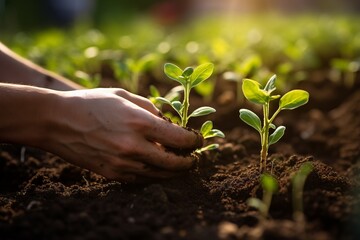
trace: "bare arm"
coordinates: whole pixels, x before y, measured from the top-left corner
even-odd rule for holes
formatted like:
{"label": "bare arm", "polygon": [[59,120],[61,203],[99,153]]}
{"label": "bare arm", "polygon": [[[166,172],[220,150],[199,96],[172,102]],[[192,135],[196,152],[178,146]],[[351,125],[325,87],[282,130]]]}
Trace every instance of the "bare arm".
{"label": "bare arm", "polygon": [[[17,143],[40,148],[53,153],[74,164],[91,170],[111,179],[124,180],[133,180],[137,176],[165,177],[174,171],[189,168],[194,160],[190,157],[179,156],[165,150],[164,146],[179,148],[191,148],[202,147],[202,138],[191,132],[158,117],[158,111],[150,101],[121,89],[100,89],[65,91],[58,91],[22,85],[0,83],[0,142]],[[156,171],[148,166],[155,166],[162,170]]]}
{"label": "bare arm", "polygon": [[68,90],[81,89],[81,86],[63,77],[53,73],[33,63],[28,60],[21,57],[13,52],[8,48],[0,42],[0,82],[20,84],[28,85],[59,90]]}

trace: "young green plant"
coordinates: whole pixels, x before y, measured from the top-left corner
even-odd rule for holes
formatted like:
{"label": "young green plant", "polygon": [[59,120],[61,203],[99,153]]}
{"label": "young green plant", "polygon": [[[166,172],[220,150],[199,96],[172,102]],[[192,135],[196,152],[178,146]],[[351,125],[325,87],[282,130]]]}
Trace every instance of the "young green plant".
{"label": "young green plant", "polygon": [[[163,107],[164,101],[162,100],[157,99],[161,97],[160,92],[154,85],[150,85],[149,89],[150,95],[148,98],[161,112]],[[182,86],[177,86],[173,88],[166,94],[165,94],[163,98],[164,98],[171,102],[180,100],[180,92],[182,92]],[[180,122],[179,117],[168,110],[167,112],[163,112],[164,116],[168,118],[173,122]]]}
{"label": "young green plant", "polygon": [[278,190],[278,182],[275,177],[269,174],[265,173],[261,175],[260,179],[263,190],[263,195],[262,200],[261,200],[257,198],[250,198],[247,200],[247,204],[252,207],[258,209],[262,216],[265,218],[269,215],[268,214],[270,207],[272,199],[273,194],[275,194]]}
{"label": "young green plant", "polygon": [[119,81],[129,90],[134,93],[138,93],[139,89],[140,79],[141,74],[142,74],[158,61],[159,59],[158,55],[154,54],[148,54],[138,59],[129,58],[123,61],[114,61],[112,64],[113,69],[115,78]]}
{"label": "young green plant", "polygon": [[[303,90],[293,90],[285,94],[280,98],[280,95],[271,95],[276,89],[275,85],[276,75],[273,75],[266,84],[264,88],[256,81],[249,79],[243,79],[242,90],[245,98],[254,103],[262,105],[263,113],[263,123],[261,124],[260,118],[253,112],[247,109],[240,109],[239,111],[241,120],[255,129],[259,132],[261,141],[260,164],[260,172],[266,171],[266,164],[269,146],[279,141],[279,140],[284,134],[285,130],[285,126],[280,126],[276,127],[273,123],[276,116],[283,110],[292,110],[307,103],[309,98],[309,93]],[[271,117],[270,110],[270,102],[279,98],[280,99],[278,108]],[[275,129],[271,135],[269,134],[270,128]]]}
{"label": "young green plant", "polygon": [[300,222],[305,220],[303,209],[303,193],[305,182],[308,176],[313,170],[313,164],[309,162],[305,162],[307,163],[302,164],[300,168],[295,174],[292,179],[292,194],[293,212],[293,216],[295,221]]}
{"label": "young green plant", "polygon": [[[191,67],[188,67],[183,70],[174,64],[170,63],[166,63],[164,66],[164,71],[167,76],[171,79],[181,84],[183,91],[183,101],[181,102],[177,100],[170,101],[169,99],[161,97],[157,97],[156,99],[161,102],[169,105],[176,111],[180,118],[180,126],[187,127],[188,120],[193,117],[198,117],[202,116],[207,115],[216,111],[214,108],[207,106],[200,107],[196,109],[191,113],[189,113],[190,99],[190,93],[192,89],[200,84],[210,77],[214,69],[214,65],[211,63],[205,63],[200,65],[195,68]],[[224,137],[224,133],[217,129],[213,129],[213,124],[211,121],[207,121],[201,126],[200,132],[205,139],[216,137]],[[210,145],[198,150],[199,151],[209,150],[217,148],[219,146],[216,144],[212,144]]]}

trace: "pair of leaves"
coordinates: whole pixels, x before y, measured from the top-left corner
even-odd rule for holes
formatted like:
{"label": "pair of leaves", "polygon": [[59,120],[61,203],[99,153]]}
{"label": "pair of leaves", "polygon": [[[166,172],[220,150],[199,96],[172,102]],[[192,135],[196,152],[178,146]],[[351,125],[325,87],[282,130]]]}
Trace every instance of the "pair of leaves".
{"label": "pair of leaves", "polygon": [[219,148],[219,144],[213,143],[215,144],[211,144],[201,148],[202,149],[197,149],[196,152],[199,153],[206,151],[218,149]]}
{"label": "pair of leaves", "polygon": [[[182,112],[183,104],[179,101],[170,101],[169,99],[162,97],[156,97],[156,100],[160,102],[161,103],[170,105],[179,115],[182,119],[183,115]],[[197,117],[206,115],[216,112],[216,110],[214,108],[206,106],[202,107],[200,107],[194,110],[188,117],[189,118],[193,117]]]}
{"label": "pair of leaves", "polygon": [[[259,104],[264,105],[271,101],[280,97],[279,95],[275,95],[271,96],[271,93],[276,89],[275,87],[276,75],[273,75],[269,80],[263,89],[261,89],[261,85],[257,82],[253,80],[249,79],[244,79],[242,86],[242,89],[245,97],[250,101]],[[282,111],[286,109],[291,110],[301,106],[307,103],[309,99],[309,93],[303,90],[292,90],[281,97],[279,107]]]}
{"label": "pair of leaves", "polygon": [[[180,95],[180,93],[179,92],[183,90],[181,86],[178,86],[173,88],[163,97],[162,98],[159,91],[155,86],[151,85],[150,84],[150,89],[149,87],[150,93],[149,100],[154,104],[160,109],[161,109],[162,103],[163,105],[165,101],[167,105],[170,102],[176,101],[179,99]],[[162,100],[165,98],[167,100]]]}
{"label": "pair of leaves", "polygon": [[178,82],[185,87],[189,81],[190,85],[190,89],[196,86],[205,80],[209,78],[212,74],[214,69],[214,65],[211,63],[207,63],[199,65],[199,66],[194,69],[189,67],[184,70],[183,70],[174,64],[170,63],[166,63],[164,66],[164,71],[165,73],[169,78]]}
{"label": "pair of leaves", "polygon": [[[252,127],[256,130],[261,134],[262,131],[260,118],[253,112],[247,109],[240,109],[239,114],[240,112],[240,119],[250,126]],[[286,128],[284,127],[286,126],[280,126],[276,128],[276,126],[272,124],[270,124],[270,127],[274,128],[275,130],[269,137],[269,145],[271,145],[279,141],[284,134]]]}
{"label": "pair of leaves", "polygon": [[200,132],[204,138],[205,139],[211,138],[214,137],[219,137],[224,138],[225,136],[223,132],[217,129],[213,129],[213,125],[212,121],[206,121],[202,126],[200,130]]}
{"label": "pair of leaves", "polygon": [[[204,122],[200,130],[200,132],[202,135],[204,139],[206,139],[214,137],[219,137],[224,138],[225,136],[223,132],[217,129],[213,129],[213,125],[212,121],[208,121]],[[198,153],[205,151],[217,149],[219,146],[220,145],[215,143],[206,146],[202,148],[197,150]]]}

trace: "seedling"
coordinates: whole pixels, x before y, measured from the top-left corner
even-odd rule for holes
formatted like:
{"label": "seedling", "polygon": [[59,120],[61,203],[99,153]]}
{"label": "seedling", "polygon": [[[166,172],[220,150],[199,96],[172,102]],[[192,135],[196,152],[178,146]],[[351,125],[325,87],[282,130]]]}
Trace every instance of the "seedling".
{"label": "seedling", "polygon": [[253,54],[244,59],[241,63],[234,63],[234,70],[233,72],[229,71],[224,73],[223,76],[225,80],[233,81],[236,82],[236,98],[238,103],[242,103],[244,101],[243,96],[241,93],[242,79],[254,75],[262,65],[262,61],[259,55],[255,54]]}
{"label": "seedling", "polygon": [[[190,91],[195,87],[210,77],[213,72],[214,67],[212,63],[207,63],[197,66],[196,68],[188,67],[183,70],[174,64],[166,63],[164,66],[164,71],[167,76],[171,79],[181,84],[184,93],[182,102],[175,100],[172,101],[166,98],[160,97],[155,98],[161,102],[170,105],[176,112],[180,118],[180,126],[187,127],[188,120],[193,117],[197,117],[207,115],[216,111],[214,108],[206,106],[200,107],[196,109],[191,113],[189,113],[190,99]],[[216,137],[224,137],[224,133],[217,129],[213,129],[213,125],[211,121],[207,121],[201,126],[200,132],[205,139]],[[209,150],[217,148],[219,146],[216,144],[212,144],[210,145],[198,150],[199,151]]]}
{"label": "seedling", "polygon": [[[149,89],[150,95],[148,98],[156,107],[162,111],[163,105],[163,101],[157,99],[161,96],[159,91],[154,85],[150,85]],[[174,101],[178,101],[180,97],[180,93],[182,90],[182,86],[177,86],[173,88],[162,98],[164,98],[170,101],[170,102]],[[173,122],[180,122],[179,117],[171,112],[167,111],[168,112],[163,112],[164,116],[168,118]]]}
{"label": "seedling", "polygon": [[[266,169],[266,164],[269,146],[279,141],[284,134],[285,130],[285,126],[280,126],[276,127],[273,123],[276,116],[283,110],[291,110],[301,106],[307,103],[309,98],[309,93],[303,90],[293,90],[284,94],[281,98],[280,95],[272,95],[276,88],[275,85],[276,75],[273,75],[266,84],[264,88],[256,81],[249,79],[244,79],[243,81],[242,88],[245,98],[254,103],[262,105],[263,111],[263,124],[261,124],[260,118],[253,112],[247,109],[239,109],[240,119],[258,131],[260,135],[261,141],[260,164],[260,172],[264,172]],[[270,115],[270,101],[280,98],[279,104],[278,108],[271,117]],[[274,129],[273,133],[269,135],[270,128]]]}
{"label": "seedling", "polygon": [[158,56],[155,54],[148,54],[137,60],[129,58],[124,61],[114,61],[112,65],[115,77],[118,81],[122,82],[127,89],[134,93],[138,93],[139,89],[140,76],[147,70],[158,60]]}
{"label": "seedling", "polygon": [[292,195],[293,211],[293,216],[295,221],[304,221],[303,204],[303,191],[306,179],[313,169],[313,165],[309,162],[305,162],[307,163],[302,164],[299,170],[295,174],[293,178],[292,179]]}
{"label": "seedling", "polygon": [[278,183],[276,179],[276,178],[269,174],[264,173],[266,174],[262,174],[260,179],[263,190],[263,195],[262,200],[261,200],[257,198],[249,198],[247,201],[248,205],[257,209],[258,209],[262,216],[265,218],[268,216],[269,209],[271,204],[273,194],[275,194],[278,190]]}

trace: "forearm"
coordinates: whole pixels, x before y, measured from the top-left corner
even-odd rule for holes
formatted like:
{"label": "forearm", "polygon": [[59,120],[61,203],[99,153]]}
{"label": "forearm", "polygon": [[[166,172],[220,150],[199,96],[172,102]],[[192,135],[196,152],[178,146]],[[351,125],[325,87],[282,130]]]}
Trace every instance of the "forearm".
{"label": "forearm", "polygon": [[65,78],[55,74],[19,56],[13,52],[5,46],[0,42],[0,82],[12,83],[19,84],[30,85],[45,88],[60,90],[71,90],[83,88],[80,85],[76,84]]}
{"label": "forearm", "polygon": [[38,147],[45,141],[46,136],[48,136],[49,130],[52,126],[57,116],[57,112],[59,111],[60,97],[57,91],[22,85],[8,84],[0,83],[0,142],[13,143],[28,145]]}

